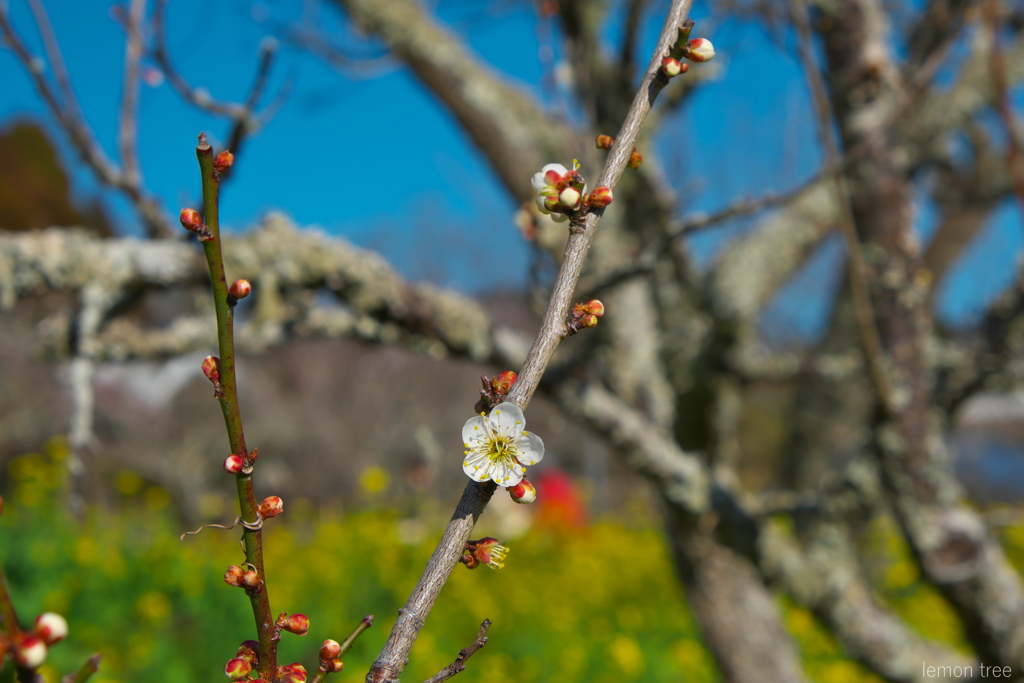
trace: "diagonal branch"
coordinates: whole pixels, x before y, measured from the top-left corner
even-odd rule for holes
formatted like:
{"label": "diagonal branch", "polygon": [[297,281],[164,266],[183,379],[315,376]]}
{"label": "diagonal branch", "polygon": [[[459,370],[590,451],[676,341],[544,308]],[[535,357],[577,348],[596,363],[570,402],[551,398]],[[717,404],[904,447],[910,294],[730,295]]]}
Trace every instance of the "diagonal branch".
{"label": "diagonal branch", "polygon": [[[457,564],[476,521],[484,510],[497,487],[493,481],[485,484],[471,481],[467,486],[455,512],[417,585],[403,608],[388,639],[367,676],[367,683],[388,683],[397,680],[427,616],[449,575]],[[576,284],[601,217],[600,211],[587,214],[582,224],[572,227],[563,261],[538,335],[515,384],[507,399],[525,409],[538,386],[540,379],[560,341]],[[674,0],[653,55],[625,120],[595,185],[614,188],[629,160],[638,133],[654,100],[667,82],[660,73],[660,61],[676,38],[693,0]]]}

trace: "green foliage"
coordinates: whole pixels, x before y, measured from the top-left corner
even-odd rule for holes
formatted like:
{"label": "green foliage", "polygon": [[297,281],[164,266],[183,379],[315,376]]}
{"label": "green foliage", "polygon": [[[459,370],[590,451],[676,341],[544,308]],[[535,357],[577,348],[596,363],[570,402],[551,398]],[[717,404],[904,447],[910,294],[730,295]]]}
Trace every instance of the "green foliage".
{"label": "green foliage", "polygon": [[[94,651],[105,655],[96,682],[223,680],[222,667],[241,641],[254,636],[251,611],[243,593],[220,580],[225,567],[243,560],[236,531],[208,530],[179,542],[180,525],[171,512],[167,494],[126,471],[116,483],[124,496],[120,510],[92,510],[82,526],[65,516],[59,503],[65,449],[57,440],[42,454],[31,454],[12,460],[8,473],[14,486],[0,521],[0,551],[21,618],[26,621],[45,609],[65,614],[72,628],[68,641],[54,648],[43,672],[48,683],[79,666]],[[584,529],[537,529],[512,542],[505,570],[456,568],[415,647],[404,680],[420,681],[434,674],[472,641],[483,618],[493,620],[489,642],[457,680],[494,683],[554,680],[599,682],[719,680],[680,591],[664,542],[657,532],[607,520]],[[374,625],[345,657],[347,668],[338,679],[360,680],[388,634],[396,611],[411,590],[441,531],[442,519],[428,523],[437,533],[410,545],[400,541],[401,519],[392,511],[365,512],[343,515],[298,502],[267,524],[265,539],[270,601],[276,612],[305,612],[312,621],[309,637],[282,636],[281,663],[299,661],[312,670],[322,639],[342,639],[367,612],[378,615]],[[886,598],[930,636],[958,643],[956,619],[918,582],[892,528],[879,527],[866,538]],[[877,680],[843,657],[831,636],[804,610],[786,604],[786,622],[799,641],[811,679],[828,683]],[[1015,531],[1007,536],[1021,545],[1024,535]]]}

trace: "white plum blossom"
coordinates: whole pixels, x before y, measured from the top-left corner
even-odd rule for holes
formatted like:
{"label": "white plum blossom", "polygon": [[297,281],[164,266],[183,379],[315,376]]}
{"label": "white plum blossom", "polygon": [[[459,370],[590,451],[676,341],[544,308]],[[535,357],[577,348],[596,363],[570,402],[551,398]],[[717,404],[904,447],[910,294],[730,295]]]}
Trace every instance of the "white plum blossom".
{"label": "white plum blossom", "polygon": [[473,481],[484,482],[491,480],[502,486],[514,486],[522,480],[526,472],[526,465],[532,465],[540,461],[544,454],[544,444],[540,437],[525,430],[525,419],[522,411],[516,404],[505,402],[494,407],[488,415],[475,416],[467,421],[462,430],[465,451],[463,470]]}

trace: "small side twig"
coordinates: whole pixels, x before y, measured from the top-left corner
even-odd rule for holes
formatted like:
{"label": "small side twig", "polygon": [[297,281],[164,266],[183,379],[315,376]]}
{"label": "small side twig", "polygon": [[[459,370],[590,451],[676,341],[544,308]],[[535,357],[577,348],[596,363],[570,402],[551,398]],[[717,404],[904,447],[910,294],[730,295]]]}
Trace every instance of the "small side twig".
{"label": "small side twig", "polygon": [[[367,614],[360,622],[350,634],[340,643],[338,652],[334,657],[339,658],[349,651],[357,638],[371,626],[375,618],[373,614]],[[322,683],[326,678],[329,672],[327,666],[328,662],[323,659],[324,655],[321,653],[321,664],[318,670],[309,681],[309,683]]]}
{"label": "small side twig", "polygon": [[39,95],[87,166],[91,169],[101,184],[118,189],[126,195],[145,222],[148,234],[152,237],[163,237],[171,234],[167,217],[163,212],[158,201],[106,156],[85,119],[74,95],[61,53],[45,8],[39,0],[31,0],[30,5],[39,31],[42,36],[45,50],[57,83],[55,89],[45,76],[43,61],[31,52],[14,28],[11,22],[6,3],[0,3],[0,34],[30,77]]}
{"label": "small side twig", "polygon": [[483,647],[488,641],[486,634],[491,624],[490,619],[485,619],[481,624],[479,631],[474,641],[467,647],[461,650],[454,662],[443,669],[434,676],[423,683],[440,683],[449,679],[466,669],[466,662],[469,658]]}
{"label": "small side twig", "polygon": [[125,24],[126,37],[124,77],[118,124],[118,140],[123,171],[128,183],[136,185],[141,182],[137,150],[137,116],[139,85],[139,66],[143,49],[143,31],[142,26],[146,4],[145,0],[132,0]]}
{"label": "small side twig", "polygon": [[93,675],[97,673],[102,656],[102,653],[96,653],[90,657],[80,669],[75,673],[69,673],[61,679],[61,683],[84,683]]}
{"label": "small side twig", "polygon": [[340,651],[338,656],[344,655],[352,646],[357,638],[364,632],[371,627],[375,618],[373,613],[365,616],[350,634],[344,639],[340,645]]}
{"label": "small side twig", "polygon": [[[197,109],[211,115],[229,119],[233,122],[226,147],[237,156],[245,138],[262,128],[276,113],[291,91],[293,79],[287,79],[271,102],[258,114],[257,108],[264,95],[277,52],[277,42],[272,39],[262,42],[253,82],[244,101],[239,103],[214,99],[205,89],[192,86],[173,65],[168,48],[166,26],[167,0],[157,0],[153,13],[152,28],[154,37],[152,57],[172,87],[182,99]],[[225,174],[224,180],[231,175]]]}

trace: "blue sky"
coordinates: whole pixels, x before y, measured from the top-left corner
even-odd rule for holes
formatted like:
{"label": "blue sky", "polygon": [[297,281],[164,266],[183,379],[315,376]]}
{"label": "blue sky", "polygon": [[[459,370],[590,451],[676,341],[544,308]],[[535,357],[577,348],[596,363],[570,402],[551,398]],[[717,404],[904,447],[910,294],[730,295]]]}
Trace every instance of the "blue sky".
{"label": "blue sky", "polygon": [[[450,117],[403,68],[388,67],[370,77],[346,78],[304,52],[282,44],[269,91],[274,92],[288,77],[295,77],[294,93],[267,128],[247,143],[223,199],[222,218],[231,228],[244,229],[269,209],[282,209],[302,225],[314,225],[387,255],[404,274],[471,291],[486,289],[500,257],[504,285],[524,282],[529,251],[512,224],[513,205]],[[747,196],[787,189],[809,177],[820,162],[804,80],[792,58],[755,25],[736,22],[717,27],[704,20],[696,32],[714,39],[722,78],[704,89],[659,137],[662,158],[689,210],[711,210],[739,194]],[[300,2],[281,0],[265,2],[176,0],[169,5],[170,47],[176,66],[192,84],[205,86],[217,99],[238,100],[250,84],[260,41],[274,29],[263,17],[296,18]],[[123,34],[107,3],[49,0],[47,5],[86,116],[108,154],[116,153],[115,131],[123,55]],[[228,124],[188,108],[167,85],[142,87],[139,144],[145,182],[172,213],[193,201],[198,188],[194,148],[196,134],[204,129],[216,139],[227,134]],[[491,3],[501,13],[495,21],[465,11],[465,2],[441,1],[437,10],[486,60],[541,96],[537,20],[530,3]],[[1014,261],[1022,246],[1020,216],[1009,204],[972,248],[970,256],[945,285],[940,309],[947,318],[965,321],[1012,280]],[[842,257],[842,249],[826,244],[812,265],[772,307],[783,329],[798,335],[816,331],[826,310],[824,297],[807,296],[808,288],[820,292]],[[0,127],[17,118],[39,118],[55,129],[26,77],[9,53],[0,51]],[[84,196],[97,192],[90,173],[65,151],[77,193]],[[695,239],[695,253],[707,260],[739,227]],[[108,205],[124,232],[135,232],[134,215],[122,201],[108,196]],[[14,24],[38,47],[23,0],[11,1]],[[660,27],[660,16],[645,28],[644,54],[649,51]],[[923,201],[918,224],[925,235],[934,219]],[[320,24],[342,31],[342,19],[325,11]],[[707,14],[698,2],[695,17]]]}

